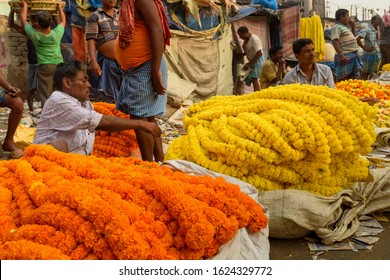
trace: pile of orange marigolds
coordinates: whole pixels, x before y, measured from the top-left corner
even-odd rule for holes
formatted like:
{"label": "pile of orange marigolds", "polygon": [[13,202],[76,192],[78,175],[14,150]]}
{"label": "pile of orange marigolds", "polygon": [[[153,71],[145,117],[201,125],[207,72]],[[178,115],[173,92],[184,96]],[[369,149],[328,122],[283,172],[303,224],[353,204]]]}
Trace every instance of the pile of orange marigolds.
{"label": "pile of orange marigolds", "polygon": [[377,114],[374,123],[377,127],[390,127],[390,85],[380,85],[374,82],[368,81],[352,79],[336,83],[336,88],[344,90],[352,95],[357,97],[361,100],[367,102],[371,105],[377,110]]}
{"label": "pile of orange marigolds", "polygon": [[[95,140],[92,155],[105,158],[112,157],[127,157],[131,155],[135,151],[139,149],[134,130],[128,130],[116,132],[100,131],[95,132]],[[115,109],[115,104],[111,104],[102,102],[98,102],[93,104],[96,111],[104,115],[115,116],[127,119],[131,118],[129,115]]]}
{"label": "pile of orange marigolds", "polygon": [[369,98],[375,99],[390,100],[390,85],[380,85],[374,82],[362,80],[348,79],[350,80],[343,81],[336,83],[336,88],[346,91],[352,95],[362,99]]}
{"label": "pile of orange marigolds", "polygon": [[256,233],[267,226],[268,220],[259,204],[240,190],[239,186],[227,182],[221,178],[214,179],[208,176],[193,176],[162,167],[156,163],[144,162],[133,157],[104,159],[96,157],[62,153],[47,145],[30,145],[21,159],[0,162],[0,259],[138,259],[142,260],[151,259],[167,260],[172,259],[207,259],[217,254],[220,246],[232,240],[239,229],[245,228],[251,233]]}

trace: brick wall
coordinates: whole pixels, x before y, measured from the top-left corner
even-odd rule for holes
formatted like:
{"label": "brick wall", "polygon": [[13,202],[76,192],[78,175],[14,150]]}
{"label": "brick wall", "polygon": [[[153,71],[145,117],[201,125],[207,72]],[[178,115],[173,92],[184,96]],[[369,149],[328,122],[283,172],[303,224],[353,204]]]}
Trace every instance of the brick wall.
{"label": "brick wall", "polygon": [[26,79],[28,65],[27,60],[26,38],[22,35],[11,29],[7,27],[8,17],[4,15],[0,15],[0,28],[1,48],[0,46],[1,54],[1,58],[0,65],[2,65],[1,71],[4,73],[8,80],[12,85],[17,87],[22,90],[22,97],[25,97],[27,92],[27,77]]}

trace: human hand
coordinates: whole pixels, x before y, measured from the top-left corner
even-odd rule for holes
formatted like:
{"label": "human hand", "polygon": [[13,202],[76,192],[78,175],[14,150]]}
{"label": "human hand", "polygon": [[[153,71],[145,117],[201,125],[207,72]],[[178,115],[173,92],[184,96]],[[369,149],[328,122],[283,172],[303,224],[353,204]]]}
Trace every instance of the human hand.
{"label": "human hand", "polygon": [[23,7],[28,7],[28,4],[23,0],[22,3],[23,3]]}
{"label": "human hand", "polygon": [[12,86],[10,86],[7,91],[7,92],[10,96],[15,97],[19,96],[19,95],[21,91],[20,89]]}
{"label": "human hand", "polygon": [[343,65],[347,64],[348,60],[347,59],[344,55],[341,55],[340,58],[341,64]]}
{"label": "human hand", "polygon": [[160,128],[156,123],[152,122],[143,121],[139,128],[141,130],[148,133],[152,134],[154,138],[158,138],[160,137],[162,132]]}
{"label": "human hand", "polygon": [[280,58],[278,62],[278,64],[279,68],[283,69],[285,67],[285,63],[286,64],[284,59],[282,58]]}
{"label": "human hand", "polygon": [[249,62],[247,63],[243,66],[243,70],[246,71],[249,69],[250,69],[250,63]]}
{"label": "human hand", "polygon": [[101,76],[102,72],[102,71],[99,64],[95,61],[91,62],[90,68],[93,73],[99,76]]}
{"label": "human hand", "polygon": [[65,2],[63,2],[60,0],[59,0],[58,5],[57,7],[59,11],[63,9],[64,3]]}
{"label": "human hand", "polygon": [[368,52],[371,52],[375,50],[374,46],[369,46],[371,47],[365,47],[364,50]]}
{"label": "human hand", "polygon": [[156,92],[160,95],[164,95],[166,93],[166,89],[162,82],[162,74],[160,70],[153,72],[152,77],[153,87],[155,91]]}
{"label": "human hand", "polygon": [[350,18],[350,22],[349,23],[351,27],[355,27],[356,24],[354,19],[352,18]]}

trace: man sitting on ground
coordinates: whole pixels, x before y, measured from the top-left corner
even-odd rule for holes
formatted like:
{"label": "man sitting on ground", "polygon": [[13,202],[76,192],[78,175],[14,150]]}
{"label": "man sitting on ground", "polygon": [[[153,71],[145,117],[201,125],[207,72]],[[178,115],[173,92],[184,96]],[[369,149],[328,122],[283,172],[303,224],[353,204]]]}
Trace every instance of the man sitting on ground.
{"label": "man sitting on ground", "polygon": [[60,151],[86,155],[90,155],[93,148],[95,136],[94,130],[119,131],[133,129],[142,131],[150,134],[155,138],[160,137],[161,133],[159,126],[155,123],[140,120],[126,119],[113,116],[108,116],[95,112],[92,104],[88,99],[91,86],[88,80],[88,76],[86,70],[79,61],[72,63],[59,64],[54,74],[54,91],[45,104],[39,121],[33,142],[36,144],[50,144]]}
{"label": "man sitting on ground", "polygon": [[3,89],[0,88],[0,107],[6,107],[11,109],[8,120],[8,126],[6,135],[4,140],[2,146],[3,151],[7,151],[11,152],[8,158],[14,159],[19,158],[23,155],[23,151],[16,146],[14,142],[14,135],[22,117],[23,107],[23,100],[19,97],[20,89],[13,87],[6,79],[0,70],[0,85]]}
{"label": "man sitting on ground", "polygon": [[286,74],[283,80],[283,84],[290,84],[297,83],[302,84],[321,85],[325,85],[331,88],[334,88],[334,81],[332,71],[330,67],[325,65],[321,64],[315,62],[315,58],[314,45],[311,39],[307,38],[303,38],[295,41],[292,46],[295,56],[299,62],[291,71]]}
{"label": "man sitting on ground", "polygon": [[283,47],[275,45],[269,49],[269,57],[267,61],[263,65],[261,71],[260,77],[260,81],[261,89],[264,89],[277,84],[275,83],[282,81],[286,73],[286,66],[285,62],[283,58]]}

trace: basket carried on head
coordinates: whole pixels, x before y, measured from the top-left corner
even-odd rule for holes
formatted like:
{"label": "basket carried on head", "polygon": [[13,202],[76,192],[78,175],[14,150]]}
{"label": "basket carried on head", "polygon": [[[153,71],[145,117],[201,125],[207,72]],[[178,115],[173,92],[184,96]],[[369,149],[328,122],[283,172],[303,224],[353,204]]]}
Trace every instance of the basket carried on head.
{"label": "basket carried on head", "polygon": [[[31,15],[35,15],[39,11],[47,11],[51,13],[53,15],[58,15],[58,8],[59,0],[25,0],[28,6],[28,14]],[[23,4],[22,0],[10,0],[8,3],[13,11],[16,13],[20,14],[22,10],[23,6]]]}
{"label": "basket carried on head", "polygon": [[11,0],[9,1],[8,2],[8,3],[10,7],[10,8],[14,13],[19,14],[21,13],[23,6],[23,2],[20,0]]}
{"label": "basket carried on head", "polygon": [[59,1],[57,0],[31,0],[27,2],[29,7],[31,8],[31,15],[35,15],[38,11],[47,11],[54,15],[57,15],[58,13],[58,7]]}

